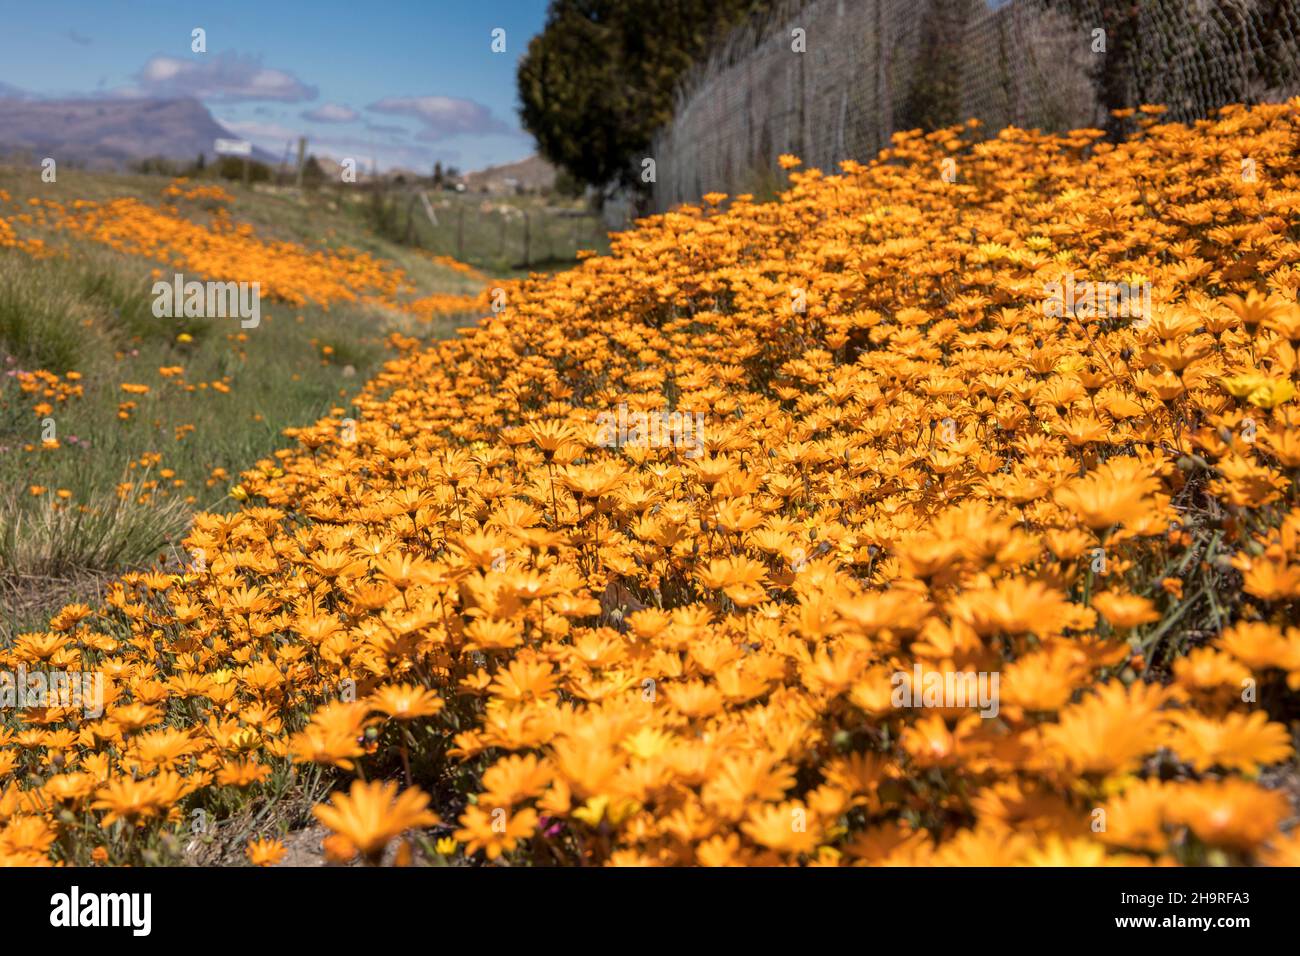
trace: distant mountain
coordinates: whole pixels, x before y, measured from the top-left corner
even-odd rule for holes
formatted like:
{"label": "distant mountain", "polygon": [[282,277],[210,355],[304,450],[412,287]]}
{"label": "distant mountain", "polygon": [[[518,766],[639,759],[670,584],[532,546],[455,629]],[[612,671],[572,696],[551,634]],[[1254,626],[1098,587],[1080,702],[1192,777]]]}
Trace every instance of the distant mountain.
{"label": "distant mountain", "polygon": [[[215,156],[215,139],[239,139],[217,122],[200,102],[194,99],[51,100],[0,98],[0,155],[24,152],[40,157],[49,156],[64,162],[76,162],[91,168],[114,168],[147,158],[159,157],[176,160],[193,160],[201,153],[210,160]],[[264,151],[255,148],[253,158],[272,163],[280,161]]]}
{"label": "distant mountain", "polygon": [[517,162],[491,167],[466,174],[464,180],[468,190],[475,192],[501,193],[545,191],[553,187],[556,177],[556,168],[536,154]]}

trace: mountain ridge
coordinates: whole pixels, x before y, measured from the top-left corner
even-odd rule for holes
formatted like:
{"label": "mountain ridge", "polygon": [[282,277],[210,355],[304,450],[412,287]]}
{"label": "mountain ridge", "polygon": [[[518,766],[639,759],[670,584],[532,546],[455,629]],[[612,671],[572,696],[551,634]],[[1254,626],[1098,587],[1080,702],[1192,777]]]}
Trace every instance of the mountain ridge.
{"label": "mountain ridge", "polygon": [[[219,123],[196,98],[154,99],[73,99],[43,100],[0,96],[0,156],[27,153],[98,169],[119,168],[150,158],[193,160],[201,154],[209,161],[215,158],[215,139],[240,139]],[[254,146],[253,158],[263,162],[278,163],[278,158]]]}

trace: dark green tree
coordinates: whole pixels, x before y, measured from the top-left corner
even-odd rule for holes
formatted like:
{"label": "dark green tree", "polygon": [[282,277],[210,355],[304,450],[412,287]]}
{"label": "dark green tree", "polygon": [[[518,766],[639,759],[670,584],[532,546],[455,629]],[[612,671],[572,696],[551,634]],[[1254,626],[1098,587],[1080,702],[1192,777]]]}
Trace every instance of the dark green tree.
{"label": "dark green tree", "polygon": [[672,118],[675,87],[689,68],[732,27],[748,15],[771,6],[771,0],[552,0],[544,30],[532,40],[518,70],[522,125],[536,137],[543,155],[580,182],[602,187],[612,184],[639,185],[639,159],[646,155],[654,132]]}

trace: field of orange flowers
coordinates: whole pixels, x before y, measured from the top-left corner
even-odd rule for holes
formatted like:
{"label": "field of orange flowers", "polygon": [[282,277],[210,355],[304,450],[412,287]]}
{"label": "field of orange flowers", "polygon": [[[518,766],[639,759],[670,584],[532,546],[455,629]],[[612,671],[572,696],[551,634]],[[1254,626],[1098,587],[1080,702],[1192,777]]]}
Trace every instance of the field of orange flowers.
{"label": "field of orange flowers", "polygon": [[[128,573],[100,607],[71,606],[0,654],[0,667],[103,672],[104,711],[26,710],[0,728],[0,862],[173,863],[240,813],[319,779],[335,789],[312,810],[332,860],[620,865],[909,865],[1300,864],[1294,756],[1300,671],[1300,427],[1296,410],[1300,99],[1174,126],[1144,107],[1141,134],[1116,146],[1089,129],[1059,136],[1009,130],[979,141],[968,128],[899,136],[880,159],[829,176],[787,159],[791,188],[774,204],[719,196],[647,221],[571,271],[508,286],[502,311],[431,349],[409,345],[355,400],[355,412],[292,431],[295,443],[242,474],[239,512],[195,519],[187,574]],[[1150,316],[1045,310],[1044,288],[1070,273],[1080,281],[1151,283]],[[897,706],[896,689],[925,673],[998,675],[997,707]],[[651,422],[664,411],[701,423],[694,433],[610,435],[611,420]],[[254,864],[280,860],[285,834],[266,822],[245,849]]]}
{"label": "field of orange flowers", "polygon": [[[262,239],[251,224],[234,222],[226,208],[233,198],[219,186],[195,185],[179,178],[162,190],[163,205],[155,205],[130,197],[101,202],[80,199],[69,203],[31,198],[26,212],[0,218],[0,242],[41,254],[53,254],[48,244],[35,239],[19,240],[15,224],[73,239],[89,240],[128,254],[171,265],[178,270],[228,281],[258,281],[267,297],[294,307],[313,303],[323,307],[342,302],[410,309],[423,317],[473,309],[476,296],[468,295],[413,299],[415,290],[401,270],[366,253],[344,247],[336,250],[310,250],[295,243]],[[455,269],[481,279],[470,267],[455,262]],[[433,257],[443,266],[455,261],[444,257]],[[164,277],[163,269],[154,269],[154,279]],[[11,199],[0,191],[0,204]]]}

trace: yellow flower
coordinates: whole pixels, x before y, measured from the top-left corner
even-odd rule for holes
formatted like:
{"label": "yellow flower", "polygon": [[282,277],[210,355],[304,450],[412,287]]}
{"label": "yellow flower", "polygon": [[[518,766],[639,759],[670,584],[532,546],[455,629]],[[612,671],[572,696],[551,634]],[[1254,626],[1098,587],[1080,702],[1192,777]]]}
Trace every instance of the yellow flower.
{"label": "yellow flower", "polygon": [[250,862],[255,866],[267,867],[275,865],[280,862],[286,852],[284,845],[278,840],[270,839],[258,839],[249,842],[246,848],[246,854]]}
{"label": "yellow flower", "polygon": [[333,832],[345,839],[372,862],[377,860],[392,839],[409,829],[438,825],[438,817],[425,809],[429,801],[428,796],[415,788],[408,788],[399,794],[396,784],[377,781],[369,783],[354,781],[348,794],[334,793],[329,804],[315,807],[312,814]]}

